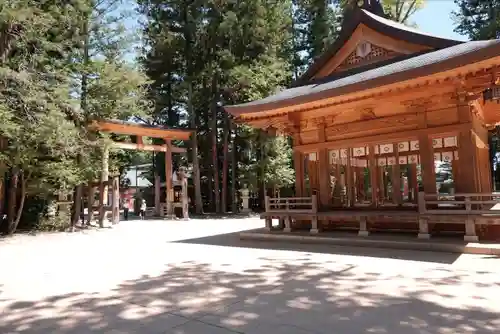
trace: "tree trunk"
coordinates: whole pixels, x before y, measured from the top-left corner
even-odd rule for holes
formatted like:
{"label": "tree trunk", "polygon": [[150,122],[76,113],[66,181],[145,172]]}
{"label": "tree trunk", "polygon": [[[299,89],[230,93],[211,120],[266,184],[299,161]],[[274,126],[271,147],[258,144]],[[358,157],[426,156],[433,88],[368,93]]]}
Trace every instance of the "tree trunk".
{"label": "tree trunk", "polygon": [[217,143],[217,104],[218,100],[217,96],[218,92],[217,83],[217,78],[214,72],[212,80],[212,92],[213,96],[212,111],[212,161],[213,165],[214,185],[215,208],[215,212],[219,213],[221,208],[220,203],[220,192],[218,160]]}
{"label": "tree trunk", "polygon": [[[87,102],[88,78],[87,75],[87,66],[89,62],[89,50],[90,46],[88,22],[89,18],[88,16],[84,19],[83,32],[84,36],[83,45],[83,57],[84,71],[81,78],[81,87],[80,106],[86,118]],[[71,231],[74,231],[74,228],[79,219],[82,210],[83,210],[82,206],[83,184],[80,184],[75,187],[74,193],[73,206],[73,216],[71,217],[70,226]],[[79,153],[76,158],[77,164],[82,164],[82,158]],[[79,120],[75,118],[75,126],[79,128],[81,125]]]}
{"label": "tree trunk", "polygon": [[[5,211],[5,203],[6,197],[5,199],[6,178],[6,165],[4,162],[0,162],[0,229],[3,222],[3,218]],[[6,138],[0,136],[0,151],[4,151],[8,146],[8,142]]]}
{"label": "tree trunk", "polygon": [[191,80],[188,85],[188,113],[191,118],[191,126],[194,131],[192,138],[192,151],[193,173],[193,180],[195,191],[195,209],[197,214],[203,214],[203,204],[201,190],[201,184],[198,153],[198,148],[196,116],[193,110],[192,103],[192,85]]}
{"label": "tree trunk", "polygon": [[87,225],[91,225],[92,221],[94,218],[94,206],[95,200],[94,200],[97,187],[94,186],[90,187],[90,183],[93,181],[91,181],[90,180],[89,185],[88,204],[87,203],[88,212]]}
{"label": "tree trunk", "polygon": [[7,205],[8,203],[7,213],[7,217],[8,221],[7,226],[7,233],[10,234],[14,233],[15,229],[16,207],[17,191],[19,179],[19,175],[20,171],[18,167],[14,167],[11,172],[11,176],[9,184],[8,198]]}
{"label": "tree trunk", "polygon": [[260,156],[259,158],[261,162],[260,167],[261,176],[261,180],[260,199],[259,197],[261,209],[265,208],[265,197],[267,194],[265,179],[266,167],[264,162],[266,158],[266,138],[267,140],[266,134],[264,131],[260,131],[260,135],[259,137],[261,150],[260,148]]}
{"label": "tree trunk", "polygon": [[238,205],[237,182],[237,163],[236,159],[237,155],[237,127],[235,123],[230,120],[230,128],[234,131],[234,135],[232,143],[232,156],[231,160],[232,164],[231,174],[231,185],[232,203],[232,207],[231,209],[233,213],[238,212],[239,205]]}
{"label": "tree trunk", "polygon": [[4,25],[3,29],[0,29],[0,64],[4,63],[8,60],[12,50],[13,50],[14,43],[20,36],[23,31],[23,25],[19,24],[8,23]]}
{"label": "tree trunk", "polygon": [[83,188],[83,184],[80,184],[75,187],[74,195],[74,199],[73,214],[71,221],[70,230],[72,233],[75,229],[76,224],[77,224],[83,209],[82,204]]}
{"label": "tree trunk", "polygon": [[[191,126],[194,131],[192,139],[192,152],[193,174],[193,180],[195,191],[195,207],[196,213],[201,214],[203,213],[203,203],[202,199],[200,170],[198,152],[197,127],[196,116],[193,107],[193,97],[192,86],[193,74],[192,49],[192,35],[190,15],[188,5],[185,3],[184,14],[185,24],[184,35],[186,42],[185,46],[187,75],[188,83],[188,115],[190,118],[190,122]],[[172,99],[168,100],[170,104]]]}
{"label": "tree trunk", "polygon": [[21,192],[20,201],[18,206],[15,220],[13,225],[9,226],[9,230],[8,234],[11,235],[15,232],[18,226],[21,219],[24,207],[26,195],[26,185],[27,181],[25,178],[24,173],[21,173],[20,178],[21,176]]}
{"label": "tree trunk", "polygon": [[222,212],[225,213],[227,212],[227,193],[228,171],[228,148],[229,142],[228,144],[229,138],[228,140],[229,134],[229,120],[227,114],[228,113],[224,113],[223,146],[223,160],[222,183],[222,199],[221,203],[222,207]]}
{"label": "tree trunk", "polygon": [[[26,189],[25,185],[24,174],[17,168],[13,168],[11,182],[9,189],[9,197],[8,206],[9,204],[8,213],[8,223],[7,234],[12,235],[16,231],[22,212],[24,204],[24,200]],[[17,192],[20,176],[21,178],[21,197],[20,202],[18,207],[17,205]],[[16,206],[18,208],[16,211]]]}
{"label": "tree trunk", "polygon": [[101,180],[100,178],[101,183],[105,183],[103,193],[104,198],[103,196],[104,205],[108,206],[108,186],[106,182],[108,182],[109,178],[109,148],[107,144],[102,148],[102,152],[101,169],[102,167],[101,176]]}
{"label": "tree trunk", "polygon": [[109,148],[107,144],[102,147],[101,168],[101,174],[99,192],[100,199],[99,202],[99,225],[102,229],[104,226],[104,220],[107,215],[107,211],[106,207],[108,206],[108,187],[107,183],[109,179]]}

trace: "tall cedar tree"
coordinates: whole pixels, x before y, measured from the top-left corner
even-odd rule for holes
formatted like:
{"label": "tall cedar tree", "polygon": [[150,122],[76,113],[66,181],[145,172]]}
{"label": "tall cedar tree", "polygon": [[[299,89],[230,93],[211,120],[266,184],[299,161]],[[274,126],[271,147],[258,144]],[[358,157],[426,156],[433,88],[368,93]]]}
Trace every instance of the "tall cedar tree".
{"label": "tall cedar tree", "polygon": [[[0,4],[0,42],[2,46],[0,69],[1,92],[0,97],[2,146],[5,147],[0,158],[2,167],[9,175],[8,211],[4,230],[9,233],[14,232],[22,215],[26,196],[36,196],[47,200],[58,194],[67,194],[71,188],[88,180],[89,174],[94,174],[99,169],[92,153],[95,148],[103,145],[103,140],[95,141],[89,135],[86,126],[89,121],[96,118],[126,118],[144,111],[142,90],[145,83],[145,77],[119,59],[120,42],[111,31],[120,27],[103,11],[97,11],[93,1],[85,0],[73,1],[64,5],[59,1],[8,0]],[[80,201],[76,200],[73,222],[80,212]],[[81,196],[81,187],[77,187],[76,198]],[[100,0],[100,5],[112,3]]]}
{"label": "tall cedar tree", "polygon": [[[126,17],[120,9],[128,1],[124,0],[86,0],[86,10],[81,20],[81,41],[79,51],[75,53],[74,74],[78,81],[75,86],[80,98],[80,116],[76,125],[85,126],[95,119],[119,119],[124,120],[145,115],[149,106],[145,103],[145,89],[147,81],[145,76],[124,61],[125,54],[131,47],[132,35],[126,32],[124,25]],[[86,171],[88,182],[93,182],[97,177],[99,170],[101,182],[107,181],[110,167],[115,174],[123,171],[123,165],[130,162],[136,154],[117,150],[110,152],[108,136],[102,134],[90,133],[88,139],[94,141],[99,150],[92,152],[94,156],[101,156],[101,161],[99,165],[93,163]],[[79,217],[81,210],[83,184],[79,184],[75,191],[72,223],[75,224]],[[93,198],[89,200],[89,223],[92,219]],[[107,187],[105,187],[104,198],[107,201]],[[91,190],[89,198],[94,196],[95,189]],[[102,227],[104,217],[100,217],[99,221]],[[85,161],[80,157],[81,162]]]}
{"label": "tall cedar tree", "polygon": [[70,96],[71,81],[68,60],[78,44],[78,19],[82,14],[82,2],[75,1],[63,7],[59,7],[57,1],[10,0],[0,4],[0,38],[2,45],[0,68],[0,112],[1,116],[0,129],[4,148],[0,156],[3,168],[3,172],[7,171],[9,176],[9,190],[7,198],[7,221],[3,223],[3,230],[9,234],[14,233],[20,221],[24,208],[25,198],[29,195],[47,197],[54,193],[67,192],[72,186],[80,181],[79,177],[81,170],[75,159],[79,151],[85,150],[86,145],[78,129],[72,121],[76,117]]}

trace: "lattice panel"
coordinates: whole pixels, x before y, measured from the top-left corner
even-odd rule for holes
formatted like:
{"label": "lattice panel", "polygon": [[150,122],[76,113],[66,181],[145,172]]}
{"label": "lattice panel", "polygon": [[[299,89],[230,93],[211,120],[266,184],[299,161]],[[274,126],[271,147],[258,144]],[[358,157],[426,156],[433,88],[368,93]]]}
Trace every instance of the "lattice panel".
{"label": "lattice panel", "polygon": [[344,61],[339,67],[350,67],[361,64],[364,62],[369,61],[373,59],[385,57],[392,56],[396,55],[397,53],[378,46],[370,43],[371,50],[369,54],[364,57],[358,57],[356,50],[351,53]]}

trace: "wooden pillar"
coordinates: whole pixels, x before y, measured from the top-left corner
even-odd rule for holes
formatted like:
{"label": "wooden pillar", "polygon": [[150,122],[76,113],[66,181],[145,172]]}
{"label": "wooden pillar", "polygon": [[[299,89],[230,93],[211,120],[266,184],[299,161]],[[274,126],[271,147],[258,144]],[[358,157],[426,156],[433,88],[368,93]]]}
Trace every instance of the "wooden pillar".
{"label": "wooden pillar", "polygon": [[106,212],[105,207],[105,184],[104,182],[100,182],[99,189],[99,211],[98,209],[99,214],[98,221],[99,221],[99,225],[100,227],[104,227],[104,221]]}
{"label": "wooden pillar", "polygon": [[[5,188],[6,181],[5,174],[7,173],[1,173],[0,178],[0,217],[2,217],[4,213],[5,209]],[[8,142],[7,142],[6,138],[0,137],[0,151],[1,151],[5,150],[8,146]],[[2,169],[5,168],[5,164],[1,163],[0,166],[0,170],[4,170]]]}
{"label": "wooden pillar", "polygon": [[356,176],[357,192],[356,197],[357,195],[357,201],[361,202],[365,202],[366,198],[365,181],[365,177],[364,173],[365,171],[365,167],[357,167],[356,170],[357,175]]}
{"label": "wooden pillar", "polygon": [[346,193],[347,197],[347,206],[353,206],[354,202],[354,195],[353,174],[353,170],[352,161],[352,151],[349,147],[347,150],[347,154],[346,175],[346,185],[347,189]]}
{"label": "wooden pillar", "polygon": [[378,181],[377,183],[378,176],[377,174],[378,170],[378,166],[377,161],[375,157],[375,146],[371,145],[369,148],[369,160],[368,158],[369,164],[370,176],[371,190],[372,188],[371,201],[372,201],[371,206],[378,206]]}
{"label": "wooden pillar", "polygon": [[120,196],[119,191],[119,178],[118,176],[114,176],[112,180],[112,223],[114,224],[118,224],[120,219],[119,200]]}
{"label": "wooden pillar", "polygon": [[165,156],[165,171],[166,179],[165,183],[166,187],[166,197],[167,217],[172,218],[174,214],[173,207],[173,199],[172,174],[172,155],[171,144],[170,140],[165,140],[165,145],[166,149]]}
{"label": "wooden pillar", "polygon": [[[385,168],[386,166],[377,166],[377,172],[378,177],[377,181],[378,191],[378,203],[383,205],[384,204],[387,197],[387,189],[385,179]],[[377,165],[378,165],[378,158],[377,160]]]}
{"label": "wooden pillar", "polygon": [[473,135],[471,129],[467,130],[464,130],[459,133],[459,149],[458,147],[459,154],[459,158],[462,162],[460,165],[460,179],[457,180],[457,185],[460,192],[465,193],[472,193],[476,192],[476,165],[477,167],[476,158],[476,147]]}
{"label": "wooden pillar", "polygon": [[91,224],[94,216],[94,215],[95,193],[97,189],[97,187],[91,184],[89,184],[88,189],[88,196],[87,211],[88,209],[87,224],[89,225]]}
{"label": "wooden pillar", "polygon": [[456,180],[456,190],[460,193],[471,193],[475,192],[476,184],[476,173],[475,169],[476,163],[475,155],[476,147],[472,132],[472,123],[473,119],[471,107],[468,103],[467,98],[467,94],[461,86],[458,93],[457,106],[457,110],[460,123],[467,124],[467,128],[458,133],[458,154],[460,162],[459,172],[460,178]]}
{"label": "wooden pillar", "polygon": [[422,172],[423,184],[424,192],[430,194],[436,194],[436,180],[435,173],[434,156],[432,143],[432,139],[426,134],[419,135],[419,147],[420,155]]}
{"label": "wooden pillar", "polygon": [[102,161],[101,182],[101,184],[102,182],[104,187],[102,191],[103,195],[103,205],[108,205],[108,183],[107,183],[109,179],[109,156],[110,150],[108,145],[103,146]]}
{"label": "wooden pillar", "polygon": [[392,179],[393,185],[392,183],[393,200],[395,204],[400,205],[402,204],[401,183],[401,175],[399,161],[399,148],[397,143],[395,144],[394,145],[395,163],[392,167]]}
{"label": "wooden pillar", "polygon": [[[0,217],[2,217],[4,212],[4,204],[5,198],[4,193],[5,195],[5,173],[1,173],[0,178]],[[0,166],[0,168],[2,167],[4,166]]]}
{"label": "wooden pillar", "polygon": [[189,220],[189,205],[188,186],[188,182],[185,168],[180,168],[179,174],[182,187],[181,194],[182,211],[183,219],[185,220]]}
{"label": "wooden pillar", "polygon": [[299,197],[303,196],[303,192],[304,172],[304,159],[302,153],[296,150],[294,150],[293,154],[294,162],[295,176],[296,180],[295,181],[295,194],[298,198]]}
{"label": "wooden pillar", "polygon": [[461,177],[460,174],[460,161],[455,158],[455,155],[454,158],[452,162],[452,173],[454,181],[455,193],[457,193],[461,191],[460,189],[460,185],[459,185]]}
{"label": "wooden pillar", "polygon": [[418,199],[418,194],[419,190],[417,174],[417,164],[412,162],[409,166],[410,174],[408,180],[408,186],[410,201],[413,203],[417,203]]}
{"label": "wooden pillar", "polygon": [[[329,203],[330,193],[331,192],[330,187],[329,167],[329,163],[328,148],[323,148],[318,150],[319,172],[319,191],[320,207],[327,207]],[[321,117],[317,119],[318,133],[318,142],[322,143],[326,141],[326,131],[325,118]]]}
{"label": "wooden pillar", "polygon": [[160,216],[161,205],[161,201],[160,199],[161,195],[160,182],[160,177],[159,175],[155,173],[154,180],[154,192],[155,198],[154,196],[155,202],[155,214],[158,216]]}
{"label": "wooden pillar", "polygon": [[325,147],[325,149],[320,149],[318,153],[319,157],[319,179],[320,201],[320,207],[327,207],[329,203],[330,198],[331,186],[330,188],[329,170],[328,151]]}

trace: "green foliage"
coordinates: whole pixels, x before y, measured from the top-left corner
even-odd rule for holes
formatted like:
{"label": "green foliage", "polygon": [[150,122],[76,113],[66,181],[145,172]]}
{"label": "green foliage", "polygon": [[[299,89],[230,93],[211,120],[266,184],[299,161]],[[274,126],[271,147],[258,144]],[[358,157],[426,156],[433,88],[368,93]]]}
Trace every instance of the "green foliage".
{"label": "green foliage", "polygon": [[71,218],[69,212],[62,211],[57,214],[53,216],[44,215],[39,218],[38,222],[34,227],[37,231],[52,232],[56,232],[63,231],[67,230],[70,226],[70,222]]}
{"label": "green foliage", "polygon": [[342,13],[339,0],[294,0],[293,25],[294,56],[293,64],[297,74],[304,72],[307,67],[311,62],[322,54],[335,40],[340,30],[341,16]]}
{"label": "green foliage", "polygon": [[425,0],[382,0],[383,7],[386,14],[391,20],[406,24],[411,23],[408,21],[413,14],[425,6]]}
{"label": "green foliage", "polygon": [[[262,147],[263,155],[262,159],[258,159],[254,164],[250,165],[249,173],[244,176],[249,185],[249,189],[257,189],[258,181],[263,182],[268,188],[277,189],[290,187],[295,182],[295,174],[291,164],[292,151],[290,146],[286,137],[279,136],[275,137],[265,137]],[[255,179],[256,174],[260,176],[259,180]]]}
{"label": "green foliage", "polygon": [[479,40],[496,39],[500,38],[500,0],[454,0],[459,9],[453,13],[456,24],[455,32],[466,36],[471,40]]}
{"label": "green foliage", "polygon": [[[6,0],[0,4],[0,88],[0,139],[5,147],[0,153],[0,170],[19,177],[19,182],[10,184],[9,193],[21,193],[21,200],[14,204],[10,203],[8,232],[14,231],[21,216],[13,217],[16,211],[23,213],[23,197],[46,199],[56,194],[70,194],[75,186],[97,177],[100,172],[100,148],[107,143],[107,136],[99,136],[88,131],[87,126],[92,119],[109,118],[127,119],[135,115],[146,115],[149,104],[143,96],[148,82],[145,76],[124,61],[123,50],[127,37],[116,15],[112,12],[124,1],[108,0],[96,2],[89,0],[75,0],[64,4],[59,1]],[[26,214],[41,209],[29,201]],[[127,159],[113,159],[117,169],[122,168],[122,161]]]}

